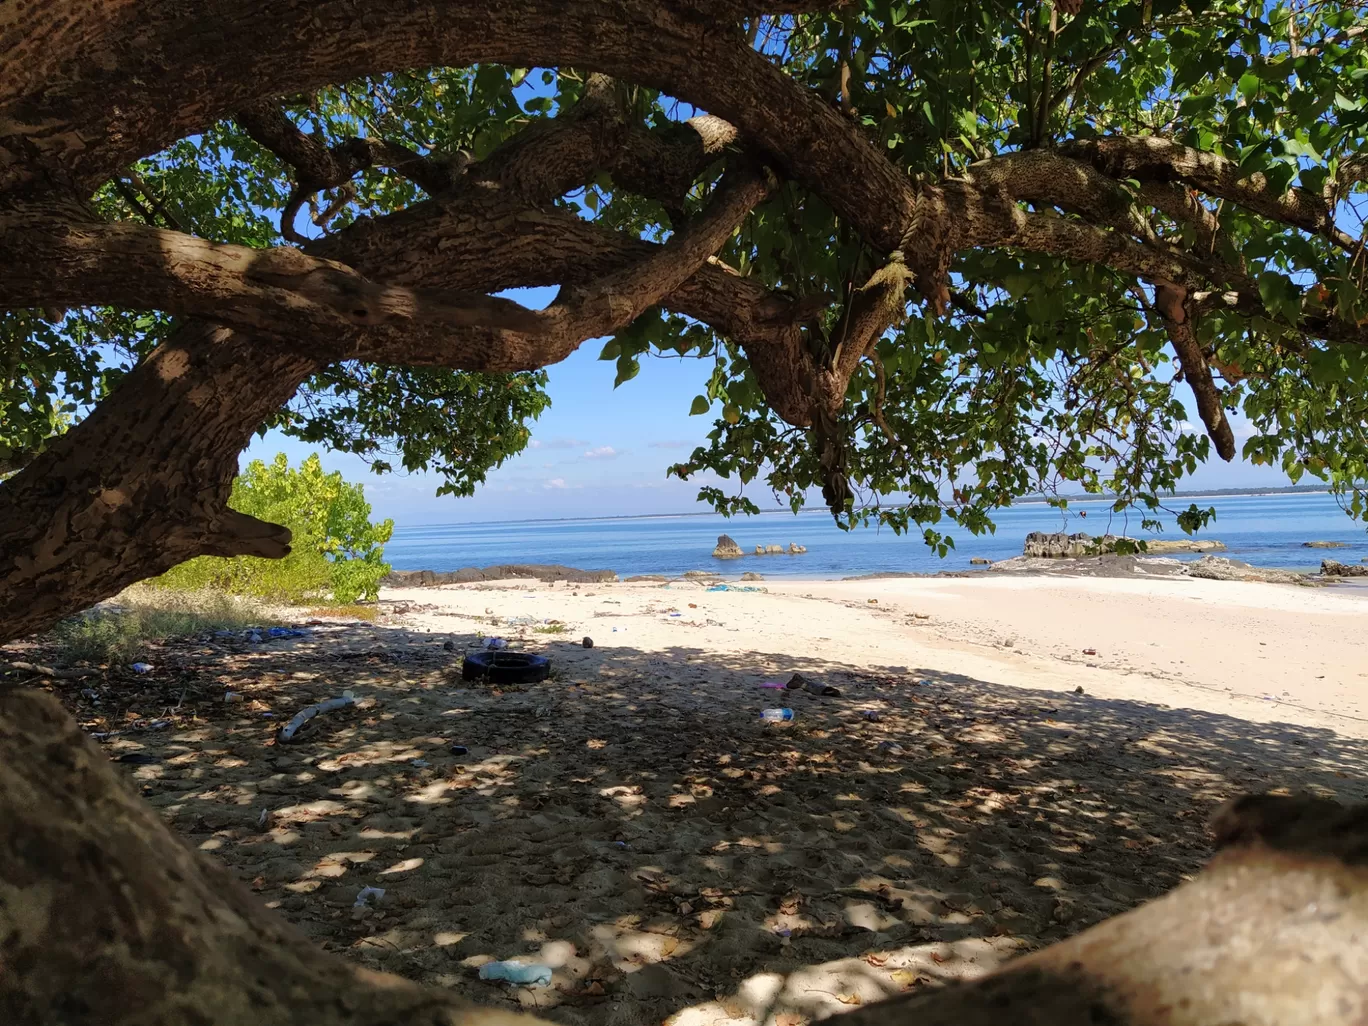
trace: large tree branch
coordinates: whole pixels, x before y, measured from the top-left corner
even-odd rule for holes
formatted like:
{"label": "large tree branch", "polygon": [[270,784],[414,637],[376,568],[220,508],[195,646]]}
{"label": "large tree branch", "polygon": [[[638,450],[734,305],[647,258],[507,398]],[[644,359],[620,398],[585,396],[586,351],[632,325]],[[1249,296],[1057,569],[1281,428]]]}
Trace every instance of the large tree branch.
{"label": "large tree branch", "polygon": [[0,306],[12,308],[106,303],[136,309],[157,309],[183,315],[212,317],[225,325],[267,337],[296,339],[313,352],[337,351],[336,339],[370,331],[440,335],[450,328],[481,326],[502,330],[537,331],[542,324],[538,315],[509,300],[472,293],[422,291],[370,281],[346,265],[313,257],[289,247],[263,250],[213,242],[132,222],[106,223],[73,219],[80,215],[69,208],[20,208],[0,213],[0,244],[10,264],[0,286]]}
{"label": "large tree branch", "polygon": [[641,260],[583,284],[565,284],[553,305],[532,315],[538,320],[535,331],[494,333],[477,329],[453,332],[441,337],[395,336],[360,339],[348,356],[377,362],[453,366],[488,372],[532,369],[564,359],[585,340],[618,331],[687,282],[735,230],[747,214],[770,191],[770,179],[750,169],[730,172],[722,181],[705,211],[658,249],[653,249]]}
{"label": "large tree branch", "polygon": [[1259,171],[1246,175],[1235,161],[1158,137],[1146,135],[1070,141],[1060,147],[1061,154],[1088,162],[1112,178],[1162,182],[1179,181],[1278,222],[1320,235],[1344,248],[1353,249],[1357,243],[1334,225],[1333,211],[1322,196],[1307,189],[1291,188],[1278,192]]}

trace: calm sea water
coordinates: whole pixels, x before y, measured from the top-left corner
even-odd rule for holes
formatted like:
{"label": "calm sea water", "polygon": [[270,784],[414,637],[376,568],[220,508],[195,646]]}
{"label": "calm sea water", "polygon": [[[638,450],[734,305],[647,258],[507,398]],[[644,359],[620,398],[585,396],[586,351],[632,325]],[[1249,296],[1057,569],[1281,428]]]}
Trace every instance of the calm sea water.
{"label": "calm sea water", "polygon": [[[1141,515],[1113,515],[1102,501],[1071,504],[1068,518],[1045,504],[1025,504],[998,512],[996,534],[976,537],[961,531],[952,532],[957,548],[942,560],[917,536],[898,536],[885,529],[839,530],[826,512],[776,513],[729,520],[710,514],[397,527],[385,555],[396,569],[448,570],[501,563],[563,564],[584,569],[611,569],[624,576],[652,573],[677,574],[695,568],[717,569],[732,576],[751,569],[772,576],[823,578],[892,571],[929,573],[967,569],[972,556],[998,560],[1020,554],[1025,534],[1036,530],[1127,534],[1133,537],[1185,538],[1169,517],[1161,536],[1140,531]],[[1260,566],[1306,570],[1317,569],[1323,556],[1355,564],[1368,554],[1368,537],[1363,524],[1350,519],[1327,494],[1286,494],[1171,500],[1174,508],[1185,508],[1189,502],[1216,508],[1216,521],[1197,537],[1222,540],[1230,550],[1222,554]],[[726,532],[750,553],[757,544],[803,545],[808,553],[720,562],[710,557],[718,535]],[[1349,547],[1326,552],[1302,547],[1303,541],[1341,541]]]}

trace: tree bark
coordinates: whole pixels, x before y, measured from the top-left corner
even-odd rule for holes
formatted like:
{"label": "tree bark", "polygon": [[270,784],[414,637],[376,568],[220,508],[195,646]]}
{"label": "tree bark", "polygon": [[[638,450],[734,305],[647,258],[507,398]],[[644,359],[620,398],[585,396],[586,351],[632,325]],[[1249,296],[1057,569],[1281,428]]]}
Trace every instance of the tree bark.
{"label": "tree bark", "polygon": [[0,488],[0,641],[31,633],[145,578],[200,554],[281,557],[289,552],[290,531],[229,510],[227,504],[240,453],[259,426],[285,403],[319,365],[309,356],[252,341],[229,330],[191,322],[132,371],[92,413]]}

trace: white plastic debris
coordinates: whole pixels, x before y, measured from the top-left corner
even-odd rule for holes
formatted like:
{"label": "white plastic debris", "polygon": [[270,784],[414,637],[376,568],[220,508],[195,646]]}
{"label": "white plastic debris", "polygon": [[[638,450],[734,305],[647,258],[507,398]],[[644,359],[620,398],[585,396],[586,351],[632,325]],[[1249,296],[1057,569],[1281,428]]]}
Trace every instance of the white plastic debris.
{"label": "white plastic debris", "polygon": [[352,691],[346,689],[340,697],[329,699],[302,709],[279,731],[278,740],[283,743],[289,743],[293,741],[297,732],[307,723],[319,714],[340,709],[355,703],[355,698]]}

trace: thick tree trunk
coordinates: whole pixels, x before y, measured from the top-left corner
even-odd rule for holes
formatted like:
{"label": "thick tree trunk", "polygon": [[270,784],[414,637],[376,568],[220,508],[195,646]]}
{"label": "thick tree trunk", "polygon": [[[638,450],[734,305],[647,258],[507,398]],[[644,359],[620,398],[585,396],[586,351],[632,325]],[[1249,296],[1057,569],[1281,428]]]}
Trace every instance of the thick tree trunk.
{"label": "thick tree trunk", "polygon": [[500,1011],[464,1007],[442,992],[426,990],[399,978],[362,969],[325,953],[264,907],[218,863],[189,847],[172,834],[51,696],[30,690],[0,689],[0,920],[0,1022],[15,1026],[337,1026],[348,1024],[408,1026],[532,1026],[537,1020]]}
{"label": "thick tree trunk", "polygon": [[313,358],[260,344],[227,330],[192,322],[140,364],[91,415],[0,488],[0,641],[35,632],[138,581],[200,554],[282,556],[288,553],[289,531],[230,510],[227,503],[239,456],[254,431],[289,399],[317,365]]}

